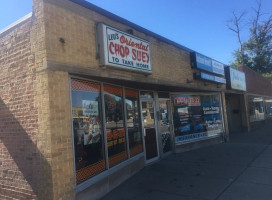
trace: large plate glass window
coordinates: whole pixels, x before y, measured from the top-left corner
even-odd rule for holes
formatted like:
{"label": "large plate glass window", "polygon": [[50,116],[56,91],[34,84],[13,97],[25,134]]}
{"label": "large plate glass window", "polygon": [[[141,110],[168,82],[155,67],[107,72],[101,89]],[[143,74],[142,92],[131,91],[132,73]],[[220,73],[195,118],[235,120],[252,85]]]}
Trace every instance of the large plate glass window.
{"label": "large plate glass window", "polygon": [[265,101],[266,113],[267,118],[268,117],[272,117],[272,99],[266,99]]}
{"label": "large plate glass window", "polygon": [[171,98],[173,110],[173,115],[175,138],[175,142],[178,143],[187,142],[210,137],[220,135],[223,131],[220,96],[219,94],[202,95],[188,94],[179,94],[175,95],[172,95]]}
{"label": "large plate glass window", "polygon": [[170,118],[169,114],[170,100],[159,100],[159,127],[161,135],[162,140],[162,144],[163,152],[164,153],[171,151],[171,141],[170,124]]}
{"label": "large plate glass window", "polygon": [[104,149],[103,144],[103,140],[101,116],[101,100],[100,85],[95,83],[84,81],[72,79],[71,81],[72,97],[72,111],[73,123],[74,145],[75,162],[76,170],[76,182],[80,183],[93,176],[105,170],[106,169]]}
{"label": "large plate glass window", "polygon": [[265,115],[264,102],[263,98],[259,97],[255,97],[251,96],[250,98],[249,96],[249,110],[250,120],[251,122],[263,120],[265,119]]}
{"label": "large plate glass window", "polygon": [[125,89],[125,102],[126,106],[127,122],[128,133],[130,154],[131,157],[142,152],[143,150],[142,138],[140,121],[139,108],[139,95],[138,91],[129,89]]}
{"label": "large plate glass window", "polygon": [[123,95],[122,88],[108,85],[104,84],[104,91],[105,113],[106,123],[107,139],[108,153],[109,167],[111,167],[127,159],[128,158],[126,146],[126,141],[124,124],[123,103]]}

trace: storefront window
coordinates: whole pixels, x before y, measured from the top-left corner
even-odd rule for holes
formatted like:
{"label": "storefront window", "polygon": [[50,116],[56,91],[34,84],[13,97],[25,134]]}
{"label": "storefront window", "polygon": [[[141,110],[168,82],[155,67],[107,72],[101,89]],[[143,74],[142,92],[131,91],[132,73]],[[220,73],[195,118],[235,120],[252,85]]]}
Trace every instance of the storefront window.
{"label": "storefront window", "polygon": [[128,155],[127,156],[126,145],[126,141],[124,125],[123,102],[122,96],[123,98],[122,88],[117,87],[108,85],[104,85],[104,91],[105,111],[106,123],[107,137],[108,155],[109,163],[109,167],[111,167],[127,159]]}
{"label": "storefront window", "polygon": [[101,117],[101,104],[100,85],[95,83],[85,81],[81,81],[73,79],[71,80],[72,96],[72,105],[73,127],[75,154],[76,174],[76,180],[78,184],[93,176],[105,170],[106,168],[104,152],[103,141],[103,137]]}
{"label": "storefront window", "polygon": [[218,135],[223,132],[223,128],[221,110],[220,96],[218,94],[210,95],[197,95],[181,94],[176,95],[171,96],[173,110],[173,114],[175,137],[176,143],[180,143]]}
{"label": "storefront window", "polygon": [[127,89],[125,89],[125,99],[127,118],[127,125],[128,131],[129,143],[130,155],[131,157],[142,152],[143,151],[142,138],[140,122],[139,111],[139,95],[138,91]]}
{"label": "storefront window", "polygon": [[266,113],[267,118],[268,117],[272,117],[272,99],[266,99],[265,101]]}
{"label": "storefront window", "polygon": [[263,120],[265,119],[264,107],[264,103],[263,98],[257,97],[249,97],[249,108],[250,120],[251,122]]}

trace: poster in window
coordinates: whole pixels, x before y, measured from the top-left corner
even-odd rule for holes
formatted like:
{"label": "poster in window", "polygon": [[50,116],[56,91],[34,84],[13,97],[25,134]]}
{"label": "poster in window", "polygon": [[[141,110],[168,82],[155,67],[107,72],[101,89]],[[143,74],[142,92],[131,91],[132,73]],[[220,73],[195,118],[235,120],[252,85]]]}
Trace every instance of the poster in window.
{"label": "poster in window", "polygon": [[82,100],[83,115],[88,116],[98,116],[98,102],[96,101],[86,100]]}
{"label": "poster in window", "polygon": [[219,95],[201,95],[177,94],[171,96],[173,108],[173,119],[174,123],[175,139],[177,143],[182,142],[199,139],[216,135],[220,134],[222,131],[222,118],[220,109],[221,107]]}

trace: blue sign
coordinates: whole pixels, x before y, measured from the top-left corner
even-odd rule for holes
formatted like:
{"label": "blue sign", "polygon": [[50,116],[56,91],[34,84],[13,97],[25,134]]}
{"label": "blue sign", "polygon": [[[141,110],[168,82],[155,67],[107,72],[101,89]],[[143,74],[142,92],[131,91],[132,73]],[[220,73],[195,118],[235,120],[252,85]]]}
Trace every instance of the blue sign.
{"label": "blue sign", "polygon": [[226,79],[212,75],[201,72],[200,73],[200,77],[198,78],[205,80],[218,83],[226,84]]}
{"label": "blue sign", "polygon": [[193,134],[185,135],[175,137],[175,142],[178,143],[186,141],[195,140],[200,139],[198,138],[203,138],[208,136],[208,133],[206,132],[200,132],[202,133],[197,133]]}
{"label": "blue sign", "polygon": [[208,57],[203,55],[193,51],[192,56],[193,67],[209,72],[216,74],[222,75],[223,76],[225,75],[224,66],[223,64],[212,59]]}
{"label": "blue sign", "polygon": [[212,68],[212,60],[209,58],[200,54],[196,53],[196,67],[200,69],[202,69],[206,71],[212,72],[213,71]]}

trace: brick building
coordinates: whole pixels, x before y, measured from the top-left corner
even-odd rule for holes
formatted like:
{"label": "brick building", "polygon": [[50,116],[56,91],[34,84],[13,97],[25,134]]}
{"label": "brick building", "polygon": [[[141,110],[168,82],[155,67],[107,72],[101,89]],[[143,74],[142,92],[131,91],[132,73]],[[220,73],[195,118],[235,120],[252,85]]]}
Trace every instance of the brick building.
{"label": "brick building", "polygon": [[[226,89],[224,65],[210,58],[160,36],[126,20],[82,0],[33,0],[33,12],[6,29],[0,32],[0,133],[0,199],[96,199],[102,196],[138,171],[147,164],[166,156],[173,152],[181,152],[213,143],[223,142],[228,136],[228,121],[225,96],[241,95],[243,105],[241,125],[249,127],[248,107],[245,92],[239,92]],[[265,91],[266,98],[270,98],[272,95]]]}

